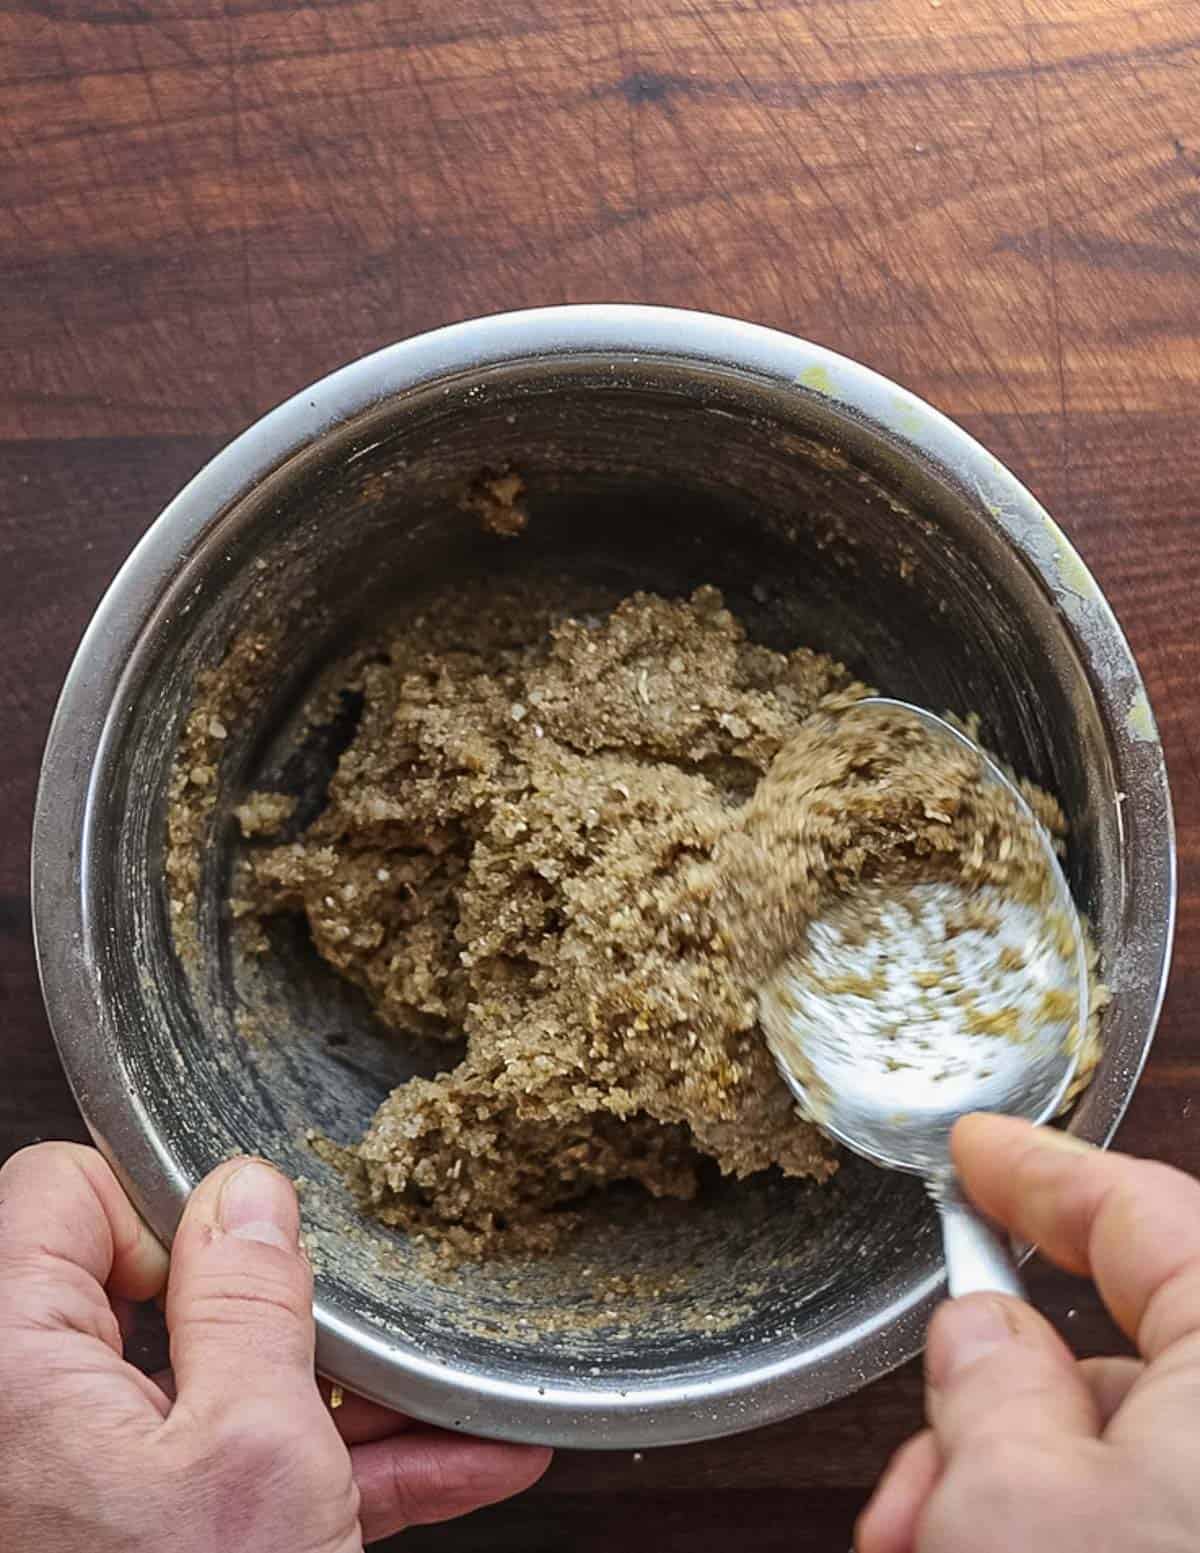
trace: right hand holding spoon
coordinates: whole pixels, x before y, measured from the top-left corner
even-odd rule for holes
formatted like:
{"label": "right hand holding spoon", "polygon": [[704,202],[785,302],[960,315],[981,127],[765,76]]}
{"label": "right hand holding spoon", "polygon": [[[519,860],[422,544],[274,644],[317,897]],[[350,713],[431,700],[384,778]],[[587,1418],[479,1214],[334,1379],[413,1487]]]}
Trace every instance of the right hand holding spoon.
{"label": "right hand holding spoon", "polygon": [[958,1123],[951,1140],[954,1163],[964,1190],[978,1208],[1068,1272],[1092,1277],[1117,1325],[1135,1342],[1140,1357],[1076,1360],[1052,1326],[1027,1303],[1007,1295],[974,1294],[942,1304],[931,1323],[926,1358],[928,1427],[897,1452],[857,1525],[855,1553],[1028,1553],[1038,1548],[1067,1553],[1180,1553],[1200,1547],[1200,1184],[1169,1166],[1096,1150],[1070,1136],[1008,1117],[975,1114]]}

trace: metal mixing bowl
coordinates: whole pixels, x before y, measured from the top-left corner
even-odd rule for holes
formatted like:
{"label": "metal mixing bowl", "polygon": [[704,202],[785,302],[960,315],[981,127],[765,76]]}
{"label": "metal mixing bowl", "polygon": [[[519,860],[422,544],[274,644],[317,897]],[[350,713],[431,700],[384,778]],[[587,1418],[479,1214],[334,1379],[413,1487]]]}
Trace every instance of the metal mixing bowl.
{"label": "metal mixing bowl", "polygon": [[[590,1446],[649,1445],[722,1435],[817,1406],[860,1386],[916,1353],[942,1280],[937,1234],[919,1184],[848,1161],[831,1195],[776,1178],[714,1183],[691,1205],[617,1192],[592,1214],[579,1239],[547,1263],[441,1273],[427,1251],[356,1219],[340,1180],[307,1146],[306,1128],[354,1139],[389,1086],[429,1061],[421,1043],[389,1040],[293,933],[253,972],[238,961],[223,909],[235,832],[228,809],[263,770],[284,773],[313,802],[345,727],[307,744],[294,714],[317,670],[346,646],[363,620],[468,574],[562,570],[599,589],[681,592],[714,581],[759,641],[820,645],[887,694],[981,718],[991,748],[1061,797],[1072,826],[1068,872],[1095,929],[1113,1002],[1104,1020],[1104,1060],[1072,1123],[1082,1136],[1106,1142],[1125,1108],[1153,1035],[1173,936],[1174,842],[1162,749],[1136,663],[1099,589],[1052,519],[992,456],[929,406],[868,370],[801,340],[722,318],[659,309],[588,305],[472,321],[391,347],[335,373],[265,417],[216,457],[151,526],[103,600],[73,663],[49,739],[36,818],[33,900],[45,997],[63,1061],[91,1130],[157,1232],[170,1235],[189,1187],[226,1154],[256,1149],[305,1179],[322,1369],[363,1393],[446,1426],[517,1439]],[[164,796],[198,672],[250,630],[274,653],[262,703],[229,734],[201,884],[200,972],[185,975],[173,952],[164,892]],[[461,498],[474,479],[512,465],[527,481],[532,522],[517,542],[486,535]],[[638,1273],[638,1289],[610,1310],[591,1298],[599,1269]]]}

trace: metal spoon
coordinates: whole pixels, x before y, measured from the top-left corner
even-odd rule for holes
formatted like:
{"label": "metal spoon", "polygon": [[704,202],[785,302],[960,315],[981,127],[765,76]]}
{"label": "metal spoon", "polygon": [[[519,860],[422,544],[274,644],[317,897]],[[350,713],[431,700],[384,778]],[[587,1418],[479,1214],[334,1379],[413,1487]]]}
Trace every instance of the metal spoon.
{"label": "metal spoon", "polygon": [[[928,711],[884,697],[855,703],[910,714],[936,736],[969,748],[982,759],[981,781],[1001,785],[1039,836],[1049,869],[1049,905],[1031,906],[989,887],[969,895],[965,886],[950,882],[871,884],[840,898],[809,924],[805,944],[771,979],[760,994],[760,1018],[781,1073],[805,1111],[829,1136],[876,1164],[921,1175],[939,1213],[951,1296],[979,1290],[1024,1293],[1009,1244],[968,1204],[955,1178],[948,1144],[956,1119],[974,1110],[1001,1112],[1044,1123],[1060,1110],[1074,1075],[1089,1008],[1088,973],[1081,925],[1049,836],[1011,781],[965,736]],[[963,929],[964,909],[981,926]]]}

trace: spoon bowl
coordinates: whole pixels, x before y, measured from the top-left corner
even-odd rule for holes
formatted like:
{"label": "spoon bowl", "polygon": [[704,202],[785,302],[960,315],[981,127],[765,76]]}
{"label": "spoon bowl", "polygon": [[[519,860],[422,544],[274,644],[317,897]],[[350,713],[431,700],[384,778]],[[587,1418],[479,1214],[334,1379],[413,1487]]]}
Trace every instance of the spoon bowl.
{"label": "spoon bowl", "polygon": [[[972,1111],[993,1111],[1045,1123],[1061,1109],[1075,1076],[1089,1009],[1089,979],[1082,928],[1051,839],[1016,786],[972,741],[938,716],[906,703],[876,696],[855,704],[913,717],[934,737],[969,749],[980,758],[980,781],[1005,790],[1020,821],[1033,827],[1045,862],[1045,886],[1037,900],[1019,898],[991,885],[972,890],[955,880],[872,880],[837,898],[809,924],[804,945],[777,970],[760,994],[760,1018],[780,1071],[803,1109],[829,1136],[877,1165],[922,1175],[940,1208],[970,1214],[954,1185],[949,1138],[956,1120]],[[990,1242],[987,1255],[1000,1257],[988,1286],[1013,1287],[1017,1276],[1006,1251]],[[978,1235],[996,1238],[980,1223]]]}

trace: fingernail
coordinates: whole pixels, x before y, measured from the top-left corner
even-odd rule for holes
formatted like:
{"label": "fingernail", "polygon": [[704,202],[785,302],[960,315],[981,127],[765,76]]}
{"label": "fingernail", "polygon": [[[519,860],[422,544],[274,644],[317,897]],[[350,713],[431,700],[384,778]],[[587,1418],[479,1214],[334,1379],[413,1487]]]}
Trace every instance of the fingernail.
{"label": "fingernail", "polygon": [[928,1377],[931,1387],[941,1388],[970,1366],[1014,1340],[1017,1334],[1015,1324],[1004,1301],[996,1298],[972,1295],[947,1301],[939,1310],[931,1331],[927,1360]]}
{"label": "fingernail", "polygon": [[233,1237],[271,1245],[290,1251],[298,1250],[299,1222],[297,1200],[292,1186],[277,1170],[259,1161],[249,1161],[229,1177],[222,1188],[219,1206],[219,1219],[222,1229]]}

